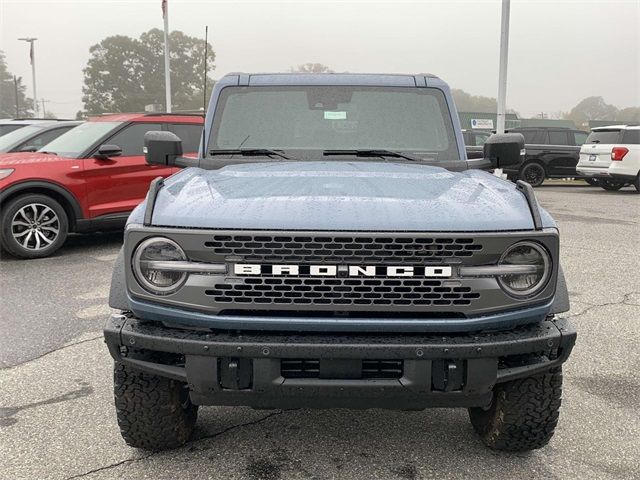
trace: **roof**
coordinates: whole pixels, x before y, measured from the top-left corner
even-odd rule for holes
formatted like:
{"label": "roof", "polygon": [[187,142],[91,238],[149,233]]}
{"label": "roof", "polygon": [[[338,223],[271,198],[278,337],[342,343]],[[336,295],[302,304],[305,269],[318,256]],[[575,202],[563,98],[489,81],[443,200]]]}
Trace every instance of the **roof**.
{"label": "roof", "polygon": [[400,74],[350,73],[244,73],[236,72],[224,76],[231,78],[235,77],[239,80],[235,83],[240,86],[293,85],[327,85],[390,86],[410,87],[423,86],[441,86],[444,82],[434,75],[425,73],[413,74]]}
{"label": "roof", "polygon": [[89,117],[89,121],[94,122],[132,122],[159,123],[166,122],[202,124],[204,120],[202,114],[159,113],[116,113],[114,114],[106,114],[98,116]]}
{"label": "roof", "polygon": [[640,129],[640,125],[634,124],[616,124],[618,125],[614,125],[595,127],[590,130],[595,131],[602,130],[617,129],[629,129],[636,130]]}
{"label": "roof", "polygon": [[20,119],[0,119],[0,124],[7,125],[30,125],[35,123],[39,124],[45,122],[49,123],[58,122],[68,121],[70,120],[52,119],[48,119],[26,118],[22,118]]}
{"label": "roof", "polygon": [[75,126],[85,122],[81,121],[44,121],[42,122],[37,122],[31,125],[33,127],[38,127],[42,129],[46,129],[51,128],[72,125],[70,126]]}

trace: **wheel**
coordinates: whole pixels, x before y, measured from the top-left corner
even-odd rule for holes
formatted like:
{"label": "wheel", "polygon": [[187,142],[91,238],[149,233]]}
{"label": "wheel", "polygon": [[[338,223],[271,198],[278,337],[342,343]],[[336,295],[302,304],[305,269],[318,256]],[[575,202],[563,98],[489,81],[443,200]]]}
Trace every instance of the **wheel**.
{"label": "wheel", "polygon": [[546,175],[545,169],[541,164],[537,163],[529,163],[523,167],[520,173],[519,178],[534,187],[540,186],[544,182]]}
{"label": "wheel", "polygon": [[599,186],[604,189],[608,191],[616,191],[621,189],[621,188],[625,186],[625,183],[623,182],[607,179],[603,179],[599,181]]}
{"label": "wheel", "polygon": [[186,384],[174,380],[153,375],[137,370],[119,363],[114,364],[114,388],[116,412],[121,434],[127,444],[133,447],[156,451],[176,448],[186,443],[192,436],[197,417],[197,407],[191,403]]}
{"label": "wheel", "polygon": [[29,259],[47,257],[59,249],[64,243],[68,234],[68,217],[63,207],[55,200],[49,196],[38,194],[27,194],[8,201],[3,207],[0,217],[2,247],[11,254],[19,258]]}
{"label": "wheel", "polygon": [[519,452],[540,448],[548,443],[552,436],[558,420],[561,401],[562,370],[558,368],[545,373],[500,384],[495,387],[492,403],[488,408],[469,408],[469,416],[474,429],[486,445],[492,449]]}
{"label": "wheel", "polygon": [[633,183],[637,193],[640,193],[640,173],[638,173]]}
{"label": "wheel", "polygon": [[588,177],[584,179],[589,185],[594,186],[599,186],[599,179],[594,177]]}

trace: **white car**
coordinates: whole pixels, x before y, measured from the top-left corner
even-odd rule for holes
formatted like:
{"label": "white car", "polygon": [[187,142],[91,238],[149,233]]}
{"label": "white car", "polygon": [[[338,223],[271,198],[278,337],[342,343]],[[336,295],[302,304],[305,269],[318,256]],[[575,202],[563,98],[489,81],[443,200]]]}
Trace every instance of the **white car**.
{"label": "white car", "polygon": [[616,125],[612,126],[594,128],[581,148],[579,161],[576,168],[579,174],[598,180],[598,185],[607,190],[618,190],[627,185],[633,185],[640,194],[640,125]]}

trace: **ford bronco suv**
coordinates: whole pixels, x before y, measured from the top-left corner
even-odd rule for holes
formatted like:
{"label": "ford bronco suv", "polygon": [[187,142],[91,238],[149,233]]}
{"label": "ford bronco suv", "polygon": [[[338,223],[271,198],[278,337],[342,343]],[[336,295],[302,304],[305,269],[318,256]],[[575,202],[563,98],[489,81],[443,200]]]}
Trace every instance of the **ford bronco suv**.
{"label": "ford bronco suv", "polygon": [[538,205],[530,184],[513,184],[485,171],[518,162],[525,141],[520,134],[494,135],[486,141],[484,159],[467,160],[456,110],[447,84],[433,75],[289,74],[231,74],[220,79],[212,94],[198,158],[183,158],[180,139],[170,131],[145,133],[146,159],[150,164],[184,169],[170,178],[154,180],[144,202],[129,216],[123,246],[113,274],[109,305],[118,311],[109,317],[103,334],[115,364],[115,404],[121,433],[128,445],[153,450],[177,447],[191,438],[199,405],[233,405],[267,409],[312,408],[378,408],[414,410],[430,407],[465,407],[480,438],[491,448],[514,451],[535,449],[547,444],[557,423],[561,399],[562,366],[572,349],[577,335],[567,321],[555,315],[569,310],[568,293],[559,259],[559,233],[552,217]]}

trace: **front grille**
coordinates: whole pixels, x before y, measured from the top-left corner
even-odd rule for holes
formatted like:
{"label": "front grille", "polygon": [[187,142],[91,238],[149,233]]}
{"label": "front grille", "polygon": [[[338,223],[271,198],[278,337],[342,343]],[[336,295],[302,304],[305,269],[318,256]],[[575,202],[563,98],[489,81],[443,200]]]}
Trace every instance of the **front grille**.
{"label": "front grille", "polygon": [[315,278],[247,278],[237,279],[237,283],[216,283],[214,288],[205,290],[205,294],[212,297],[217,304],[307,305],[365,306],[465,306],[480,298],[480,294],[465,286],[444,286],[442,280],[424,279],[404,279],[336,278],[325,279]]}
{"label": "front grille", "polygon": [[[354,360],[354,362],[360,362],[360,373],[359,378],[364,379],[394,379],[401,378],[403,374],[403,360],[383,360],[367,359],[362,361]],[[281,359],[281,373],[282,377],[291,379],[300,378],[321,378],[321,360],[317,359]],[[335,375],[339,378],[340,374]]]}
{"label": "front grille", "polygon": [[203,244],[215,255],[221,257],[241,257],[246,261],[265,262],[289,262],[320,263],[327,262],[352,264],[365,261],[369,264],[419,264],[427,260],[450,260],[454,258],[469,258],[484,248],[475,238],[466,238],[407,236],[390,237],[382,236],[287,236],[266,235],[215,235],[212,241],[207,241]]}

